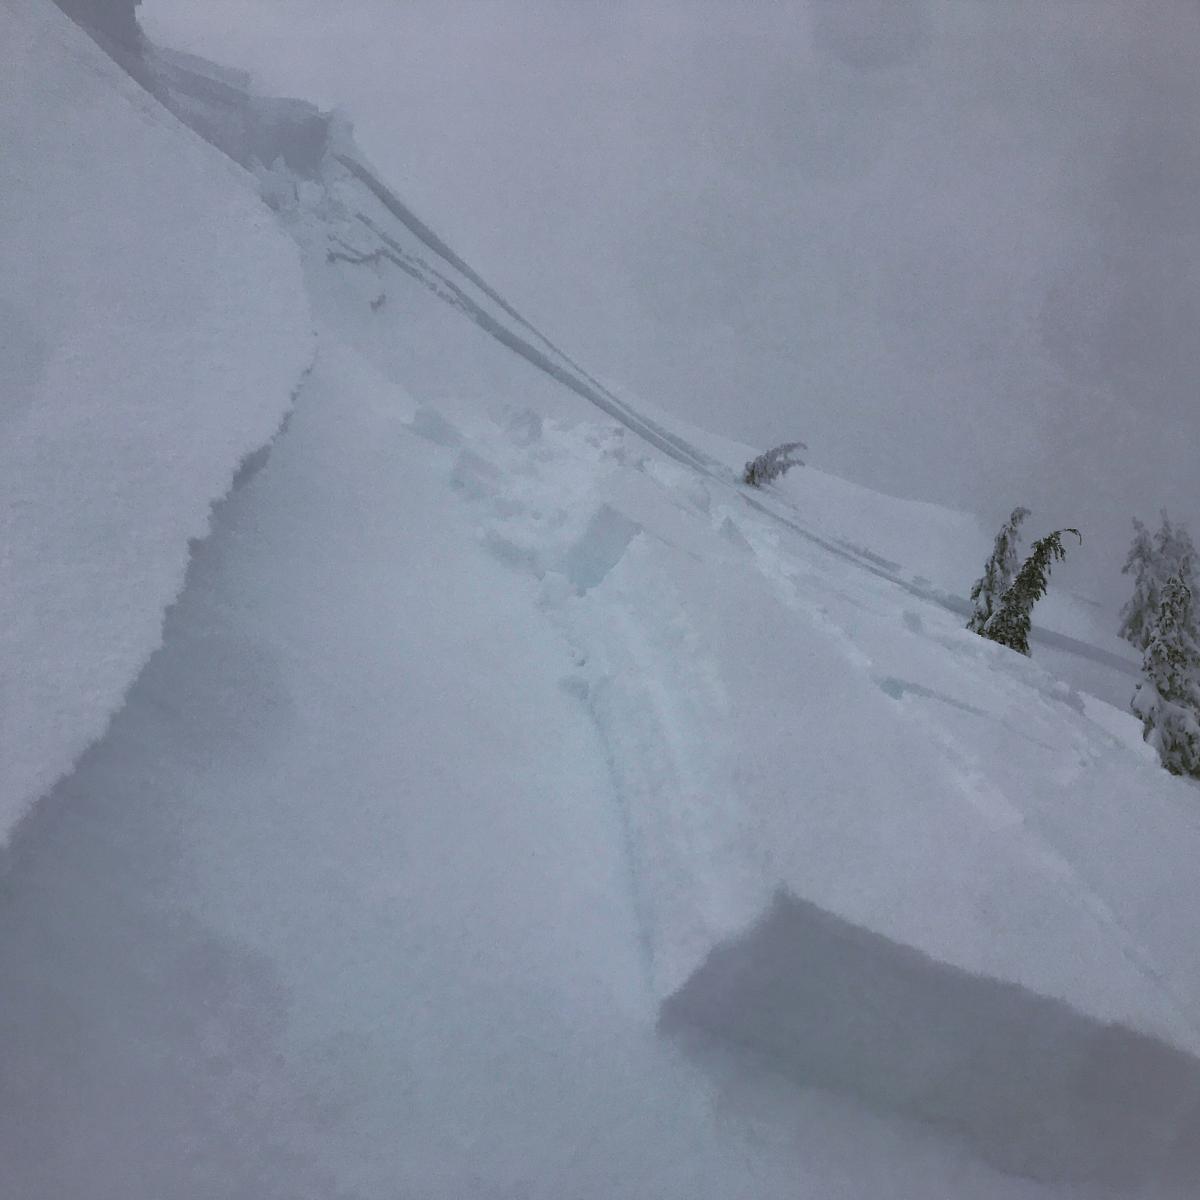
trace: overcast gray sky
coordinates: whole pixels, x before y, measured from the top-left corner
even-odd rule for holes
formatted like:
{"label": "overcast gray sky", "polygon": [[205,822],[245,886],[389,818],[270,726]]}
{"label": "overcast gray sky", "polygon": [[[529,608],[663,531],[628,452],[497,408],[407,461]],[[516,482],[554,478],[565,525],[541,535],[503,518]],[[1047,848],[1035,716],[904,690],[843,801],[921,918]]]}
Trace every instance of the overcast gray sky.
{"label": "overcast gray sky", "polygon": [[156,40],[250,69],[263,88],[346,110],[373,162],[456,248],[595,371],[703,425],[760,445],[800,436],[810,444],[814,464],[894,493],[972,508],[990,525],[1019,502],[1034,508],[1031,533],[1074,523],[1087,538],[1066,577],[1117,604],[1126,588],[1118,573],[1135,512],[1151,519],[1162,504],[1200,531],[1200,10],[1193,0],[269,0],[143,0],[143,24]]}

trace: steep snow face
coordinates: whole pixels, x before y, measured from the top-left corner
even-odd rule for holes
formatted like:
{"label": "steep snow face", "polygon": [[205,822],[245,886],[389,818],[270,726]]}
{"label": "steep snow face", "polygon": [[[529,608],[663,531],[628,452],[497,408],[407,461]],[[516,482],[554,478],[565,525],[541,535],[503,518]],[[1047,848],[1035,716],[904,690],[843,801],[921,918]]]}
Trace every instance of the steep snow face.
{"label": "steep snow face", "polygon": [[246,175],[171,117],[47,0],[3,0],[5,67],[0,83],[0,137],[4,160],[0,215],[5,247],[0,306],[0,839],[100,732],[159,639],[163,611],[181,587],[191,539],[205,535],[210,503],[225,492],[241,459],[274,435],[311,355],[311,324],[294,247],[278,232]]}
{"label": "steep snow face", "polygon": [[[261,186],[298,242],[319,331],[318,360],[269,459],[219,507],[154,654],[109,729],[14,839],[0,903],[0,959],[7,967],[0,1068],[0,1185],[29,1200],[85,1195],[124,1200],[483,1198],[759,1198],[1186,1199],[1200,1181],[1200,967],[1192,950],[1200,835],[1195,791],[1145,760],[1134,723],[1022,657],[972,635],[929,574],[939,559],[870,517],[888,503],[814,473],[758,493],[736,483],[746,449],[699,441],[593,377],[524,321],[414,218],[338,133],[315,166],[257,165]],[[196,119],[254,104],[229,79],[199,71],[188,92]],[[941,513],[927,527],[948,539],[961,523]]]}

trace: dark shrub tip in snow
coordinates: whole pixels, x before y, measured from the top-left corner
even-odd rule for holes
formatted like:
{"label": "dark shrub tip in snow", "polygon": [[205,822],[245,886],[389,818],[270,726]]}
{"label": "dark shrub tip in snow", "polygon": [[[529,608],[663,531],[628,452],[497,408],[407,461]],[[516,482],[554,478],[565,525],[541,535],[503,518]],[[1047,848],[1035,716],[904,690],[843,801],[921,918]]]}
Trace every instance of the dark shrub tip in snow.
{"label": "dark shrub tip in snow", "polygon": [[751,486],[759,487],[781,477],[793,466],[802,465],[804,461],[795,456],[795,451],[808,448],[803,442],[796,441],[779,445],[746,463],[743,475],[743,482]]}

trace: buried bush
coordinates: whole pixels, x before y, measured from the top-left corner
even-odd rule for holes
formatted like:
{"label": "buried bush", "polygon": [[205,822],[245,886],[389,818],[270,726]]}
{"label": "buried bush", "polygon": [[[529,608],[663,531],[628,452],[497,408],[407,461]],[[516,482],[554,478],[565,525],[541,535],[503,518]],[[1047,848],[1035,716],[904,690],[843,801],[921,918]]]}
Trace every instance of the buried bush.
{"label": "buried bush", "polygon": [[743,475],[743,482],[751,486],[759,487],[782,476],[793,466],[803,465],[803,460],[793,456],[797,450],[807,450],[806,444],[798,441],[779,445],[746,463]]}

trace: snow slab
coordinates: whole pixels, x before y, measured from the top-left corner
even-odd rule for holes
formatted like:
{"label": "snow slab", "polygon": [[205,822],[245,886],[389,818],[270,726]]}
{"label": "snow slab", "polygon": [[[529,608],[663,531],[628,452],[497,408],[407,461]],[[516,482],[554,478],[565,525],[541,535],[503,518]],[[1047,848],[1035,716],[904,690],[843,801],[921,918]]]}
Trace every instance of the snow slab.
{"label": "snow slab", "polygon": [[227,490],[242,458],[274,435],[311,356],[311,323],[295,250],[278,230],[249,176],[178,123],[47,0],[3,0],[5,69],[0,78],[0,134],[4,163],[0,210],[6,252],[0,286],[0,636],[0,840],[102,730],[160,638],[163,612],[182,586],[190,541],[206,534],[210,504]]}

